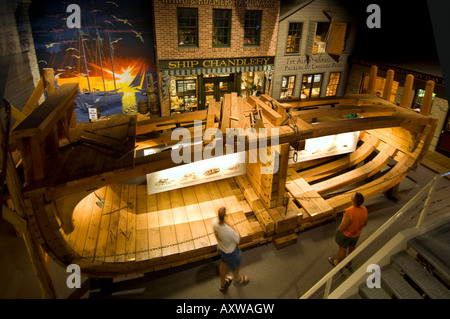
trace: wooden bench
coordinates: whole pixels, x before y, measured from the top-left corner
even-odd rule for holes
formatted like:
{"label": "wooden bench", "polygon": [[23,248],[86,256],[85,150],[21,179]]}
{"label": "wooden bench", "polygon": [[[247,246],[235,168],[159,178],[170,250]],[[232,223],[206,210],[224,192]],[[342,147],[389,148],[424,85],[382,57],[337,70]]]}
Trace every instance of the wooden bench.
{"label": "wooden bench", "polygon": [[327,215],[333,212],[333,208],[302,178],[295,179],[289,178],[289,180],[286,184],[286,189],[291,193],[294,198],[304,209],[311,218],[313,220],[320,216]]}
{"label": "wooden bench", "polygon": [[68,132],[69,127],[75,125],[76,121],[74,113],[74,102],[78,93],[78,83],[68,83],[62,85],[27,117],[12,131],[11,135],[17,142],[18,147],[22,155],[26,183],[29,184],[34,181],[44,179],[49,170],[47,163],[47,158],[56,158],[59,154],[59,139],[60,135],[65,135],[69,139]]}

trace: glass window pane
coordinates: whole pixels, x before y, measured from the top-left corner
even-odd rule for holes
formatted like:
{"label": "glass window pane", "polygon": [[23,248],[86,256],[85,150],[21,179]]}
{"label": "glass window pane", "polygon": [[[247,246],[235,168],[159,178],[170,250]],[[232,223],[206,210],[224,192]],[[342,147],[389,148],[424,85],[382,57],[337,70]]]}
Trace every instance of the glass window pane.
{"label": "glass window pane", "polygon": [[261,18],[262,10],[246,10],[245,13],[244,36],[244,45],[259,45],[259,41],[261,25]]}
{"label": "glass window pane", "polygon": [[177,8],[178,26],[178,43],[180,46],[187,45],[198,45],[198,35],[197,16],[197,12],[198,14],[197,8]]}
{"label": "glass window pane", "polygon": [[300,48],[300,43],[302,28],[302,23],[290,23],[289,25],[287,42],[286,49],[286,53],[298,53]]}

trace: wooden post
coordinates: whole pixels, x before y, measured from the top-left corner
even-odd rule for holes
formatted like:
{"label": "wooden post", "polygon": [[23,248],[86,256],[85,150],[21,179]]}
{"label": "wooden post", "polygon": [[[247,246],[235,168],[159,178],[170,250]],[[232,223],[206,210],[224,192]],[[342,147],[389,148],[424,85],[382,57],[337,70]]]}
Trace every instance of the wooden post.
{"label": "wooden post", "polygon": [[277,191],[278,195],[276,200],[277,206],[281,206],[283,203],[284,196],[285,192],[285,186],[286,182],[288,165],[289,158],[290,144],[286,143],[281,145],[280,146],[279,158],[278,163],[279,163],[277,175],[279,176],[278,181],[278,186]]}
{"label": "wooden post", "polygon": [[[17,173],[11,153],[7,151],[5,155],[0,151],[0,162],[7,161],[6,168],[6,181],[9,193],[14,204],[15,212],[18,216],[17,220],[23,221],[20,223],[16,223],[15,226],[21,228],[28,253],[42,291],[43,298],[48,299],[56,299],[56,291],[44,259],[44,252],[29,228],[26,216],[26,209],[22,189],[22,183]],[[6,145],[6,137],[2,121],[0,121],[0,137],[1,145]]]}
{"label": "wooden post", "polygon": [[390,101],[391,91],[392,93],[392,88],[394,77],[394,71],[390,69],[389,71],[388,69],[387,75],[385,80],[385,84],[383,92],[382,98],[388,101]]}
{"label": "wooden post", "polygon": [[375,94],[375,90],[376,84],[377,74],[378,68],[376,65],[372,65],[370,75],[368,87],[368,93],[371,94]]}
{"label": "wooden post", "polygon": [[420,109],[420,113],[423,115],[428,116],[430,113],[432,101],[432,97],[434,89],[435,84],[434,81],[429,80],[429,81],[426,82],[425,95],[423,99],[422,104]]}
{"label": "wooden post", "polygon": [[411,93],[413,86],[414,80],[414,76],[410,74],[409,73],[406,77],[404,87],[403,92],[400,103],[400,106],[404,108],[408,108],[410,107],[409,102],[410,104]]}
{"label": "wooden post", "polygon": [[43,73],[44,82],[44,86],[47,92],[48,97],[49,96],[52,95],[55,91],[55,85],[54,81],[55,81],[53,68],[43,68],[44,74]]}

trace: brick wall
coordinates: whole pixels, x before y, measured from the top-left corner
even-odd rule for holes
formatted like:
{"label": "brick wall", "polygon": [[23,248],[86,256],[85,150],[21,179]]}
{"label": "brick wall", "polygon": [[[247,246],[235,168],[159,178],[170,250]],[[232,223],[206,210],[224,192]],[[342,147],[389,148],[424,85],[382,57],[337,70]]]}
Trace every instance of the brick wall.
{"label": "brick wall", "polygon": [[[189,0],[186,4],[163,3],[163,0],[154,0],[154,12],[155,38],[157,50],[157,60],[174,59],[194,59],[213,58],[267,56],[274,56],[276,48],[276,40],[279,12],[279,1],[274,1],[273,8],[247,7],[228,5],[223,6],[205,5],[191,5]],[[178,46],[177,29],[177,7],[193,7],[198,8],[198,48],[184,48]],[[212,41],[213,9],[232,9],[231,34],[230,47],[222,48],[213,48]],[[243,47],[244,31],[245,10],[262,10],[262,16],[260,42],[260,46],[250,47]],[[224,3],[233,3],[233,1],[224,1]]]}

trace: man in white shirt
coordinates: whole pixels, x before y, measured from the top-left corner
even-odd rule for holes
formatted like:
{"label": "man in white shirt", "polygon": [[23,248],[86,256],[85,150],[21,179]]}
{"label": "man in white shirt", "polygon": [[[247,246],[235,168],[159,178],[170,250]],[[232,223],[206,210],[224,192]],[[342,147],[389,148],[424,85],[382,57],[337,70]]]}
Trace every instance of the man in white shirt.
{"label": "man in white shirt", "polygon": [[239,276],[239,269],[242,257],[241,256],[241,252],[238,246],[240,239],[238,232],[234,229],[232,225],[225,217],[226,213],[226,207],[221,207],[218,212],[218,217],[212,221],[215,236],[217,240],[217,248],[222,261],[219,269],[219,273],[221,281],[221,287],[218,289],[223,292],[229,287],[233,279],[231,276],[226,277],[227,265],[232,270],[234,278],[238,284],[245,285],[249,282],[248,276]]}

